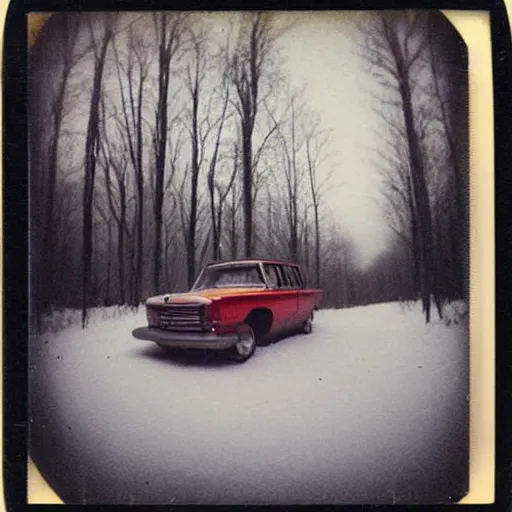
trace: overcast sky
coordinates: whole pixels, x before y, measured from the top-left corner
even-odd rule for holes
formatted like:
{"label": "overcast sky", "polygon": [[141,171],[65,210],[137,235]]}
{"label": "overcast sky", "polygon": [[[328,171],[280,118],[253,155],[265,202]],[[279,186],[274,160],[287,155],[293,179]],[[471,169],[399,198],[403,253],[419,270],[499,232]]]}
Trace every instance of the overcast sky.
{"label": "overcast sky", "polygon": [[[332,130],[331,159],[335,168],[332,178],[333,185],[325,199],[336,215],[336,220],[344,231],[352,236],[360,254],[362,264],[368,264],[385,246],[389,233],[377,202],[379,194],[379,173],[372,161],[374,157],[373,149],[381,143],[378,134],[378,119],[372,111],[372,99],[368,93],[368,75],[365,70],[365,64],[357,54],[358,50],[353,14],[344,13],[330,16],[314,15],[301,16],[298,23],[288,32],[283,35],[280,44],[286,57],[286,65],[291,81],[305,84],[310,105],[320,114],[325,122]],[[325,172],[329,169],[325,167],[320,171]]]}

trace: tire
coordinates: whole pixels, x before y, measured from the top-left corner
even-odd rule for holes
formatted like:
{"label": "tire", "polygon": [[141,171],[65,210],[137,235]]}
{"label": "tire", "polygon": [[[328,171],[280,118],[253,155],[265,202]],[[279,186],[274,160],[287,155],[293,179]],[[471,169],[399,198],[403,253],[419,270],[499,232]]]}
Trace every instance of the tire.
{"label": "tire", "polygon": [[257,337],[252,327],[248,324],[244,324],[238,329],[239,341],[231,348],[230,353],[231,359],[240,363],[247,361],[254,353],[257,345]]}
{"label": "tire", "polygon": [[313,311],[308,318],[304,323],[302,327],[302,332],[305,334],[311,334],[311,333],[313,329]]}

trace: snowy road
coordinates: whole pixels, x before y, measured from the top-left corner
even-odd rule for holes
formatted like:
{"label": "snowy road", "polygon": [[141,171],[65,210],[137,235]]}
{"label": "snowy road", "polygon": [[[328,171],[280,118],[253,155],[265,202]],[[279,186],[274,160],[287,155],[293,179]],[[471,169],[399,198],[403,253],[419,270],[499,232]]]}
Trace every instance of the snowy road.
{"label": "snowy road", "polygon": [[468,341],[466,328],[461,325],[445,325],[437,320],[425,327],[420,310],[390,304],[318,312],[313,335],[296,335],[259,349],[243,366],[219,357],[190,354],[168,357],[155,345],[131,338],[131,329],[146,322],[144,312],[92,323],[85,332],[75,325],[31,343],[30,362],[31,452],[39,468],[65,502],[110,503],[203,503],[380,503],[445,500],[459,497],[466,471]]}

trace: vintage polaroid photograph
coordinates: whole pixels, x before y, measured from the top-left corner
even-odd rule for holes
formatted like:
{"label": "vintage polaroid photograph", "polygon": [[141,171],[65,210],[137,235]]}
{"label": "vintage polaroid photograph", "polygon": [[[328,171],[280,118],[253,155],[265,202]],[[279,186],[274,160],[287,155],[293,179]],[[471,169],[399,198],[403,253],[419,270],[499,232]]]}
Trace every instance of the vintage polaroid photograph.
{"label": "vintage polaroid photograph", "polygon": [[230,504],[416,504],[457,503],[469,489],[470,386],[469,377],[470,173],[468,47],[446,15],[439,11],[255,12],[152,12],[30,13],[28,25],[42,27],[31,35],[28,60],[30,295],[28,454],[33,465],[65,504],[203,505]]}

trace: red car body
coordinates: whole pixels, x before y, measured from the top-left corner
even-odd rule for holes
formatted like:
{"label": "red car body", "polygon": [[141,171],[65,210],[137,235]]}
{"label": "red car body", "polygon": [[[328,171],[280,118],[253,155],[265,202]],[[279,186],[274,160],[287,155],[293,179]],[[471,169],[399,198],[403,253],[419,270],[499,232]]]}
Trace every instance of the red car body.
{"label": "red car body", "polygon": [[134,337],[155,342],[165,349],[177,348],[227,350],[237,360],[241,362],[251,357],[257,344],[266,342],[272,338],[300,329],[307,333],[311,332],[313,312],[317,307],[323,291],[306,288],[304,277],[298,265],[272,260],[239,260],[208,265],[204,268],[191,290],[185,293],[161,295],[149,298],[146,302],[148,326],[133,330]]}

